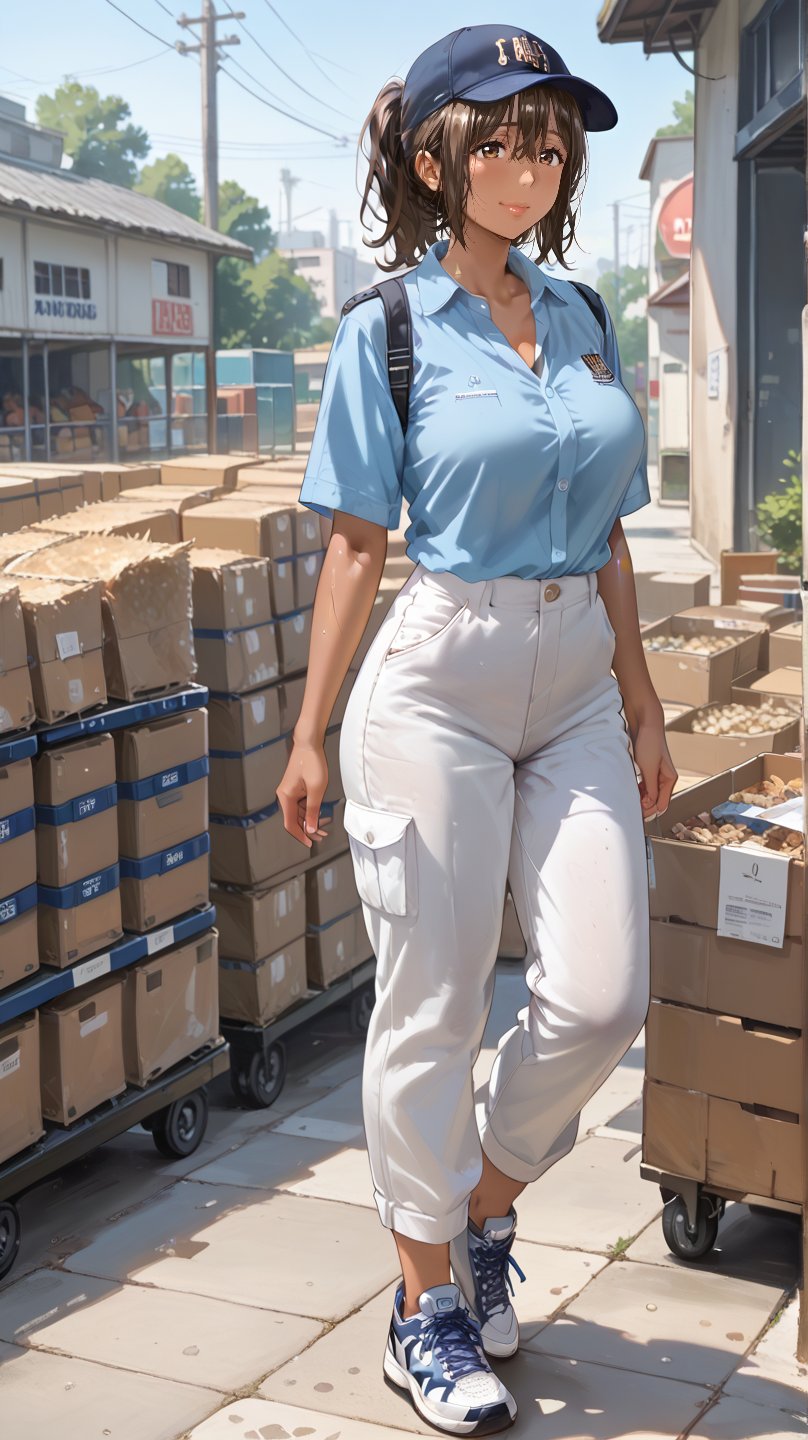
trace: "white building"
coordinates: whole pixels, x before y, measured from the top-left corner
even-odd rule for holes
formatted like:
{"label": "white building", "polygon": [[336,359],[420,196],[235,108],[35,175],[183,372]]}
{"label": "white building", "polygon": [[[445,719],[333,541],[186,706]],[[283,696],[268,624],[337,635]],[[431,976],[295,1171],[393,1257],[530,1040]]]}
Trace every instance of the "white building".
{"label": "white building", "polygon": [[0,459],[68,457],[135,458],[194,447],[207,448],[210,441],[207,413],[214,405],[195,415],[190,380],[210,375],[207,393],[215,395],[211,301],[214,266],[220,255],[251,259],[250,249],[141,194],[61,170],[62,137],[26,123],[24,108],[0,96]]}
{"label": "white building", "polygon": [[374,263],[362,260],[352,248],[338,248],[323,246],[296,246],[281,248],[279,253],[286,257],[313,288],[321,303],[321,314],[325,317],[338,319],[344,302],[357,292],[378,282],[384,275]]}

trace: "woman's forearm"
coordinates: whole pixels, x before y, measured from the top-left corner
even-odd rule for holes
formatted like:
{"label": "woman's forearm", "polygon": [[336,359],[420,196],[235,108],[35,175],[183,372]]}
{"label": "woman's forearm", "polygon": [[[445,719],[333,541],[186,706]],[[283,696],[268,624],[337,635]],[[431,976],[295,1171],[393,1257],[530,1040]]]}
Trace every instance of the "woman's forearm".
{"label": "woman's forearm", "polygon": [[378,589],[387,551],[387,533],[384,527],[336,511],[333,528],[315,595],[305,691],[300,714],[293,731],[295,743],[302,745],[322,745],[336,698],[366,627]]}
{"label": "woman's forearm", "polygon": [[613,668],[623,697],[626,719],[630,732],[634,737],[640,724],[650,719],[659,720],[663,714],[661,704],[650,679],[641,637],[633,568],[622,524],[617,520],[610,534],[611,559],[597,574],[599,592],[605,604],[616,638]]}

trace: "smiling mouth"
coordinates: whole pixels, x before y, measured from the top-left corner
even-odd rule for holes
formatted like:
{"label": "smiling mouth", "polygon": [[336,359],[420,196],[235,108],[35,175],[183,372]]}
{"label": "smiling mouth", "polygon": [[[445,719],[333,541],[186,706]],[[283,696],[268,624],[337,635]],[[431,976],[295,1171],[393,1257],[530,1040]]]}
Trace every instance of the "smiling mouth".
{"label": "smiling mouth", "polygon": [[512,214],[522,214],[531,207],[527,205],[509,204],[506,202],[500,202],[503,207],[508,209]]}

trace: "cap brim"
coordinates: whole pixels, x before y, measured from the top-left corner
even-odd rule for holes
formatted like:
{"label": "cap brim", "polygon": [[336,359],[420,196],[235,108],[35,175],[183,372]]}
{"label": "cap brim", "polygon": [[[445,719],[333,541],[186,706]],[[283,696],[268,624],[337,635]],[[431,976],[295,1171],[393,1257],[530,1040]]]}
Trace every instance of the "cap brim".
{"label": "cap brim", "polygon": [[584,127],[588,131],[605,131],[614,128],[618,122],[618,114],[611,100],[599,89],[581,78],[562,74],[523,74],[516,76],[498,75],[468,87],[456,98],[464,100],[492,101],[502,99],[536,85],[545,84],[569,91],[577,102],[581,111]]}

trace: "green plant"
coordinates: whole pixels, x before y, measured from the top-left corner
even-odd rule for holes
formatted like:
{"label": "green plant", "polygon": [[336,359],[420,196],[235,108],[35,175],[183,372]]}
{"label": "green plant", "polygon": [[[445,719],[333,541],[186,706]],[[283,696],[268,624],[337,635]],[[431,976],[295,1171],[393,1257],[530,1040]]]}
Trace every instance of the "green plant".
{"label": "green plant", "polygon": [[629,1247],[637,1237],[637,1234],[626,1237],[619,1236],[617,1241],[607,1246],[607,1252],[615,1259],[620,1259],[624,1258],[625,1253]]}
{"label": "green plant", "polygon": [[800,574],[802,565],[802,486],[801,453],[791,449],[782,463],[790,473],[778,478],[776,484],[784,488],[775,490],[758,503],[756,510],[760,537],[770,546],[781,551],[780,570],[789,574]]}

